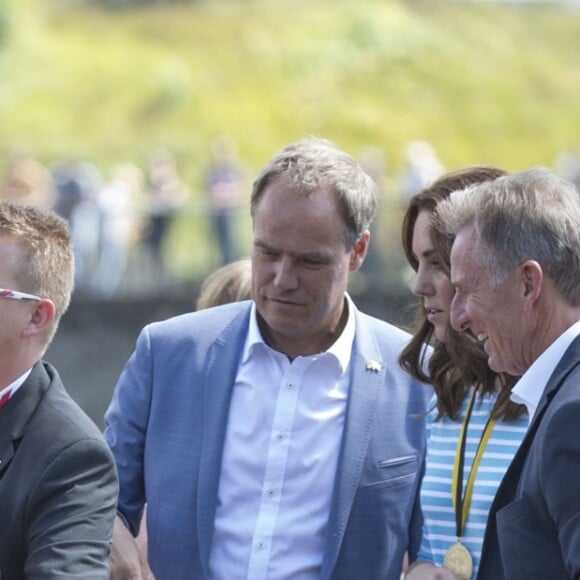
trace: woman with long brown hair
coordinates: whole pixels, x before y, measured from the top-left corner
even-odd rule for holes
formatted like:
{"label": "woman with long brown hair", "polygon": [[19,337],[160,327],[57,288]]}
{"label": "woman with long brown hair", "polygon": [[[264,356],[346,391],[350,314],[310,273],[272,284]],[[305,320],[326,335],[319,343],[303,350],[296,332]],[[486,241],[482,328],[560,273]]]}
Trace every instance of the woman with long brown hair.
{"label": "woman with long brown hair", "polygon": [[[449,325],[449,314],[454,291],[450,278],[450,252],[452,241],[437,230],[433,220],[438,204],[455,191],[505,175],[504,171],[493,167],[475,166],[448,173],[410,199],[403,221],[402,240],[407,260],[416,274],[411,289],[421,300],[416,330],[411,341],[400,357],[400,363],[412,376],[432,384],[434,393],[431,409],[427,417],[429,437],[427,451],[426,469],[421,488],[421,505],[424,517],[422,545],[417,561],[408,568],[405,576],[408,580],[457,578],[471,580],[477,573],[488,512],[499,483],[526,431],[528,422],[525,407],[509,400],[513,378],[495,373],[488,367],[486,354],[475,336],[466,332],[458,333]],[[427,364],[425,355],[427,343],[434,347]]]}

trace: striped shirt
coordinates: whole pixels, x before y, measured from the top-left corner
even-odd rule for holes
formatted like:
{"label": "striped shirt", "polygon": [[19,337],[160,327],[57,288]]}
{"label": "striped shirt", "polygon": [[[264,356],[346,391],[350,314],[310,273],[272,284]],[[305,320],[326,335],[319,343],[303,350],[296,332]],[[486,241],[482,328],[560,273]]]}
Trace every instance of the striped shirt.
{"label": "striped shirt", "polygon": [[[463,400],[459,420],[451,420],[448,416],[434,422],[438,411],[434,408],[427,416],[428,442],[426,470],[421,489],[421,504],[424,517],[423,538],[418,560],[430,561],[442,567],[446,551],[457,541],[455,518],[451,494],[452,475],[456,449],[469,400],[468,396]],[[476,475],[468,518],[464,527],[462,541],[473,557],[473,579],[477,574],[487,517],[493,499],[500,482],[527,430],[528,418],[527,413],[513,422],[497,421],[485,449]],[[481,436],[496,399],[497,394],[488,394],[481,400],[477,395],[467,430],[463,479],[463,493],[466,486],[470,471]],[[430,406],[436,405],[434,397]]]}

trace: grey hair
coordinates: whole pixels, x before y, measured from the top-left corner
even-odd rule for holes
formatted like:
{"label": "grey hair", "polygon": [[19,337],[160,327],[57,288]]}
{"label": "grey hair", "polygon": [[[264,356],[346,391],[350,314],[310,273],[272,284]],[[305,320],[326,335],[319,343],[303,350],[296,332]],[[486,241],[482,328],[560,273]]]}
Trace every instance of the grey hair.
{"label": "grey hair", "polygon": [[502,284],[520,264],[527,260],[536,260],[548,274],[565,300],[573,306],[580,306],[580,193],[570,181],[545,168],[533,168],[454,192],[437,210],[437,226],[448,235],[455,235],[463,228],[473,225],[479,241],[476,257],[479,265],[485,268],[495,286]]}
{"label": "grey hair", "polygon": [[347,248],[352,248],[363,232],[369,228],[376,214],[379,198],[377,185],[354,157],[339,149],[330,141],[315,137],[309,137],[287,146],[277,153],[267,164],[254,182],[251,197],[251,215],[254,220],[259,202],[268,186],[279,178],[283,179],[288,183],[288,194],[307,196],[320,189],[329,189],[336,197],[342,215],[345,228],[344,237]]}

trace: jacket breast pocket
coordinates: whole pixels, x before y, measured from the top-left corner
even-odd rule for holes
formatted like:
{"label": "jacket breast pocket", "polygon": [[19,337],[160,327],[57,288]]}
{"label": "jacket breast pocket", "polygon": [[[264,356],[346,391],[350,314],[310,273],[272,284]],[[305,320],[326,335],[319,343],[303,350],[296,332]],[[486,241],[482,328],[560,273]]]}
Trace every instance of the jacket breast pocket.
{"label": "jacket breast pocket", "polygon": [[414,481],[418,474],[420,468],[418,454],[410,454],[378,460],[373,467],[366,472],[362,482],[362,487],[370,488],[394,486],[401,484],[408,484]]}
{"label": "jacket breast pocket", "polygon": [[386,469],[393,468],[406,465],[417,462],[417,454],[412,454],[408,455],[381,460],[377,463],[380,469]]}

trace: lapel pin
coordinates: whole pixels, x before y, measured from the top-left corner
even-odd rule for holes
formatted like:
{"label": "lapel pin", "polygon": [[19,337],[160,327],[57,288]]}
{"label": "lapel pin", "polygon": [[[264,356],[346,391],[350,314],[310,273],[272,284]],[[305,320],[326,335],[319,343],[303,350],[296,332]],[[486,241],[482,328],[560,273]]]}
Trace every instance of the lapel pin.
{"label": "lapel pin", "polygon": [[372,360],[368,360],[366,364],[366,369],[367,371],[378,372],[382,369],[381,364],[376,361]]}

